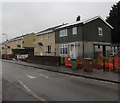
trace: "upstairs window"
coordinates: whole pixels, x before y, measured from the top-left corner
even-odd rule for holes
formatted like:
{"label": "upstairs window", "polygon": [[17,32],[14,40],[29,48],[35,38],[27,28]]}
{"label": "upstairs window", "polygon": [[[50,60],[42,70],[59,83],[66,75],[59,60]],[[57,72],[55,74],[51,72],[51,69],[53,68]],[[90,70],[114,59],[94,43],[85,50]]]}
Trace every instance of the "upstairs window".
{"label": "upstairs window", "polygon": [[46,39],[49,39],[51,36],[51,34],[49,33],[47,34],[46,35]]}
{"label": "upstairs window", "polygon": [[59,34],[60,37],[67,36],[67,29],[63,29],[65,30],[61,30],[60,29]]}
{"label": "upstairs window", "polygon": [[73,27],[72,29],[72,33],[73,35],[77,34],[77,27]]}
{"label": "upstairs window", "polygon": [[35,39],[33,39],[33,43],[35,43]]}
{"label": "upstairs window", "polygon": [[101,37],[103,35],[103,31],[102,27],[98,27],[98,33]]}
{"label": "upstairs window", "polygon": [[19,41],[16,41],[16,43],[19,43]]}
{"label": "upstairs window", "polygon": [[40,40],[42,40],[42,34],[40,37]]}

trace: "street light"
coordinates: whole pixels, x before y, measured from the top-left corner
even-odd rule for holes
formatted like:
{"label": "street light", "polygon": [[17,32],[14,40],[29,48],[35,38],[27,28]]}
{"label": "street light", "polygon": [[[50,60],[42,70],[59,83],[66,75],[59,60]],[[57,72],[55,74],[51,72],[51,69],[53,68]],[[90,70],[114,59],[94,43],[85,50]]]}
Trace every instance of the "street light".
{"label": "street light", "polygon": [[6,40],[5,49],[5,57],[7,60],[7,40],[8,42],[7,34],[3,33],[4,34],[1,34],[6,36]]}

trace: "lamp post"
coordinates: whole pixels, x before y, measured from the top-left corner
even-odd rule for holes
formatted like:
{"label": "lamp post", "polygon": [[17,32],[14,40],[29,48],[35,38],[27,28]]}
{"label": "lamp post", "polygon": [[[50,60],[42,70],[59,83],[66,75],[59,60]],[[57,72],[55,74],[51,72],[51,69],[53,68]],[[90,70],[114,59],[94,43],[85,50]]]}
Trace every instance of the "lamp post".
{"label": "lamp post", "polygon": [[7,34],[3,33],[4,34],[1,34],[6,36],[6,40],[5,49],[5,57],[7,60],[7,40],[8,42]]}

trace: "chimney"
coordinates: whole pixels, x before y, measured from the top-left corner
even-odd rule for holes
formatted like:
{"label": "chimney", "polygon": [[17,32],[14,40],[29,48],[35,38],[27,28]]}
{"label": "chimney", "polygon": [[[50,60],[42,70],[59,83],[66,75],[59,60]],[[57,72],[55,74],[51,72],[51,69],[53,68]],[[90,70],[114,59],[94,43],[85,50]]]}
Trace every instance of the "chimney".
{"label": "chimney", "polygon": [[80,21],[80,16],[78,15],[76,19],[76,21]]}

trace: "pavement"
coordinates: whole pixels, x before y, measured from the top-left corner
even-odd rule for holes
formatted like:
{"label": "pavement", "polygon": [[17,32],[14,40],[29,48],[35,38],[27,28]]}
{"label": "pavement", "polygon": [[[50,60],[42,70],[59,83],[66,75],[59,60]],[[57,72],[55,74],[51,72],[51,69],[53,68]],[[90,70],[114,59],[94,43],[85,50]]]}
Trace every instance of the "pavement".
{"label": "pavement", "polygon": [[3,60],[3,61],[11,63],[13,63],[17,64],[31,67],[39,69],[44,69],[44,70],[56,72],[66,74],[75,76],[79,76],[84,77],[90,79],[95,79],[97,80],[109,82],[116,83],[120,84],[120,82],[119,78],[120,74],[118,73],[117,73],[110,71],[104,71],[101,69],[102,70],[93,69],[93,72],[86,72],[82,69],[73,69],[68,67],[62,66],[52,66],[37,64],[24,62],[24,61],[9,60]]}

